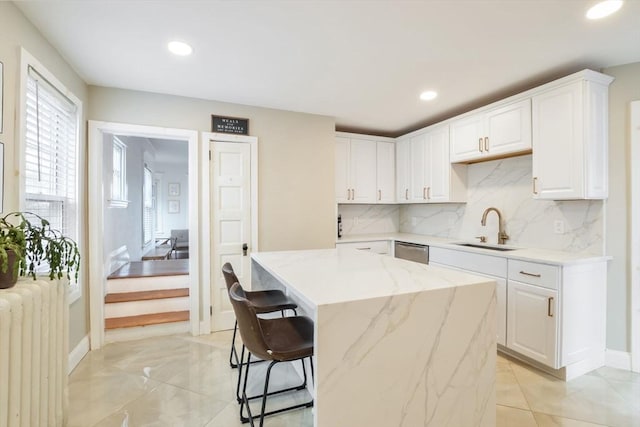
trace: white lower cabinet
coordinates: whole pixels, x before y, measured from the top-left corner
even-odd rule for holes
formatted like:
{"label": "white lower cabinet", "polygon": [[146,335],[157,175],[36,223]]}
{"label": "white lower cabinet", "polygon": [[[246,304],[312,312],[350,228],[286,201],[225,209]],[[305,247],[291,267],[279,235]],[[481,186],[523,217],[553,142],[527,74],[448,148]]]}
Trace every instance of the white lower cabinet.
{"label": "white lower cabinet", "polygon": [[509,280],[508,286],[507,317],[508,328],[506,346],[515,351],[555,369],[559,368],[557,353],[557,291],[527,284],[520,282]]}
{"label": "white lower cabinet", "polygon": [[386,255],[391,255],[391,242],[387,240],[380,240],[378,241],[348,242],[342,243],[336,243],[336,247],[338,251],[349,250],[357,250],[376,253]]}
{"label": "white lower cabinet", "polygon": [[553,369],[552,373],[566,380],[576,377],[604,365],[606,310],[607,263],[603,260],[563,265],[553,265],[542,263],[436,247],[432,245],[430,249],[430,265],[454,268],[494,279],[497,284],[497,340],[505,352],[515,355],[520,355]]}

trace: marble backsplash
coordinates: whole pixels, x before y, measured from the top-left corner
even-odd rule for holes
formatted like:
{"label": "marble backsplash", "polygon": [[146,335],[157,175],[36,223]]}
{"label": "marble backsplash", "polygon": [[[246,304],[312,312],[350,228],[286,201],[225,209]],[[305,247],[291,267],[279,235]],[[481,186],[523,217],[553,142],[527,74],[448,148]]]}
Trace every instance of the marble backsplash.
{"label": "marble backsplash", "polygon": [[338,213],[342,215],[343,235],[352,235],[374,233],[381,233],[398,232],[400,228],[400,205],[377,205],[373,204],[369,205],[365,204],[361,205],[347,205],[346,204],[338,206]]}
{"label": "marble backsplash", "polygon": [[[533,200],[531,193],[532,172],[530,155],[473,164],[468,166],[467,176],[468,190],[467,204],[361,205],[339,205],[338,212],[342,215],[343,235],[395,232],[404,232],[473,241],[476,236],[486,235],[489,243],[497,243],[497,214],[490,212],[486,227],[482,227],[480,222],[485,208],[496,207],[502,212],[506,232],[510,237],[506,245],[556,250],[597,255],[604,254],[604,201],[553,201]],[[557,234],[554,229],[558,221],[562,232]]]}
{"label": "marble backsplash", "polygon": [[[534,200],[531,195],[532,172],[530,155],[468,165],[468,196],[466,204],[403,205],[400,211],[400,227],[398,231],[473,241],[476,236],[486,235],[489,243],[497,243],[498,223],[495,212],[489,213],[486,227],[481,226],[481,220],[484,210],[489,207],[496,207],[502,212],[506,232],[510,237],[506,245],[557,250],[575,253],[604,254],[604,201],[552,201]],[[560,229],[561,233],[554,232],[557,221]]]}

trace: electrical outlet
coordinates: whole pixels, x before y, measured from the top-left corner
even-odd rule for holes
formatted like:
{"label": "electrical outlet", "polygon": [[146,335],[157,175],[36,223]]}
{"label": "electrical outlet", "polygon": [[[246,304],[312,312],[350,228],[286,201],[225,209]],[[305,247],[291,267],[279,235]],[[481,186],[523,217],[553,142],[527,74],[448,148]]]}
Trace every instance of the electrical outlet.
{"label": "electrical outlet", "polygon": [[411,217],[411,224],[412,226],[416,226],[417,224],[417,217]]}
{"label": "electrical outlet", "polygon": [[553,225],[554,233],[557,234],[564,234],[565,230],[565,225],[564,221],[560,220],[555,220]]}

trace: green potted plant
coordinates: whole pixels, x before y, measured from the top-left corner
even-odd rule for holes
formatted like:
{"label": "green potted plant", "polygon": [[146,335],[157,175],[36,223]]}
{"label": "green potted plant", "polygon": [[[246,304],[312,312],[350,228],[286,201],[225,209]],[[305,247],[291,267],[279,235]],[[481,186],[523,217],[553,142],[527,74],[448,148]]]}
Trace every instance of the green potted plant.
{"label": "green potted plant", "polygon": [[48,270],[48,275],[51,280],[65,278],[71,279],[72,275],[77,280],[79,271],[80,255],[76,242],[65,236],[60,232],[51,228],[49,221],[36,214],[27,212],[11,212],[0,218],[0,288],[10,288],[15,284],[19,276],[32,276],[35,280],[40,266],[46,266]]}

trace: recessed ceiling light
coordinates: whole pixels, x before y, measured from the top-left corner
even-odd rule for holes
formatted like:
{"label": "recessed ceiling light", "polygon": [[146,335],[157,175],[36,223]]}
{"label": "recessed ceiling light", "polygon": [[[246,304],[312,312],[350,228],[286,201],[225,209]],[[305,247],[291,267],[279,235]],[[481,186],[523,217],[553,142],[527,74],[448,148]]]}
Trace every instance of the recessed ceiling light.
{"label": "recessed ceiling light", "polygon": [[623,4],[623,0],[606,0],[596,4],[589,9],[586,14],[586,18],[593,20],[600,19],[610,15],[617,11],[621,8]]}
{"label": "recessed ceiling light", "polygon": [[430,90],[428,91],[426,91],[420,94],[420,99],[426,101],[432,100],[436,98],[438,96],[437,92]]}
{"label": "recessed ceiling light", "polygon": [[170,52],[176,55],[182,56],[186,56],[191,54],[193,50],[191,46],[183,42],[177,41],[171,41],[167,46]]}

